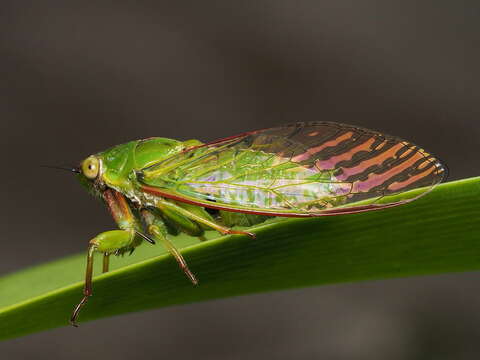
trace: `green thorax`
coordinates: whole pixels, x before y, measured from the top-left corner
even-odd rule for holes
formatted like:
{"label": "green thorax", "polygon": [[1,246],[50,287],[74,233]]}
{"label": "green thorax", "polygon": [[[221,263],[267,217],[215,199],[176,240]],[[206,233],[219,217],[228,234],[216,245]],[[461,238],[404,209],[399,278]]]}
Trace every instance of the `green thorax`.
{"label": "green thorax", "polygon": [[121,192],[126,195],[133,195],[136,189],[136,173],[139,171],[179,153],[187,148],[202,144],[197,140],[179,141],[166,138],[155,137],[142,140],[131,141],[127,143],[115,146],[95,155],[101,160],[101,180],[105,186],[109,187]]}

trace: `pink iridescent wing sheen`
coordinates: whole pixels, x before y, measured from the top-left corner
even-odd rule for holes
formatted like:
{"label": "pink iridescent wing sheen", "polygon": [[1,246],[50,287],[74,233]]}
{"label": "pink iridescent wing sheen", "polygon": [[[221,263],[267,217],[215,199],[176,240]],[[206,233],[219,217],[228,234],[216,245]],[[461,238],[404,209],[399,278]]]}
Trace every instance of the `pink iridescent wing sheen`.
{"label": "pink iridescent wing sheen", "polygon": [[147,193],[201,206],[230,211],[280,216],[319,216],[361,212],[398,205],[415,199],[428,192],[446,176],[446,170],[440,161],[416,145],[391,136],[353,126],[327,122],[295,123],[294,124],[246,133],[189,149],[164,161],[143,170],[139,177],[143,190]]}

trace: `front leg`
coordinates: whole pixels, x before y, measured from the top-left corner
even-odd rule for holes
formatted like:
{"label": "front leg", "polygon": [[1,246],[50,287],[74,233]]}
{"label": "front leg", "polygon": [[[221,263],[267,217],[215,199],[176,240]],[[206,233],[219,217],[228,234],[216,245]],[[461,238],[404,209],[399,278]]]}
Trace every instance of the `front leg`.
{"label": "front leg", "polygon": [[93,267],[94,253],[99,252],[104,254],[104,259],[103,270],[104,272],[108,271],[108,256],[111,254],[126,248],[130,247],[133,242],[135,237],[135,231],[119,230],[113,230],[101,233],[92,239],[89,243],[87,254],[87,262],[83,294],[84,296],[80,302],[75,308],[71,317],[70,322],[73,326],[77,326],[77,319],[80,311],[92,294],[92,285]]}
{"label": "front leg", "polygon": [[115,221],[121,230],[114,230],[101,233],[92,239],[89,243],[87,254],[87,261],[84,290],[83,291],[84,296],[80,302],[75,308],[72,314],[70,321],[73,326],[77,326],[76,322],[79,312],[92,294],[93,258],[95,252],[104,253],[103,272],[108,272],[108,262],[110,254],[122,254],[127,251],[131,251],[142,242],[142,237],[149,241],[153,241],[143,235],[140,222],[136,219],[132,212],[128,203],[123,195],[115,190],[107,189],[103,194],[104,199],[107,206]]}

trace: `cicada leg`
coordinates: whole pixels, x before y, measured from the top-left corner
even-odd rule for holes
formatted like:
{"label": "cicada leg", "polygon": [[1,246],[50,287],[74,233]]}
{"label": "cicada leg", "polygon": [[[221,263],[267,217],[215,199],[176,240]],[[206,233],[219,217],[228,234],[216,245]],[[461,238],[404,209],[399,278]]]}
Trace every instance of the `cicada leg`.
{"label": "cicada leg", "polygon": [[73,326],[77,326],[76,321],[80,311],[92,294],[93,261],[95,252],[99,252],[105,254],[104,256],[103,271],[108,270],[108,261],[105,263],[105,256],[108,260],[108,254],[116,252],[130,247],[133,242],[136,235],[134,231],[120,230],[114,230],[101,233],[91,240],[88,247],[87,256],[87,262],[84,287],[83,292],[83,298],[75,308],[71,317],[70,322]]}
{"label": "cicada leg", "polygon": [[90,244],[87,251],[87,262],[85,280],[83,292],[84,296],[77,306],[75,307],[69,322],[74,326],[77,327],[76,320],[81,309],[85,304],[88,300],[89,296],[91,296],[92,292],[92,285],[93,263],[93,257],[95,250],[95,246],[92,244]]}
{"label": "cicada leg", "polygon": [[155,242],[142,233],[142,229],[140,221],[134,216],[127,201],[121,193],[109,189],[104,192],[103,196],[109,210],[121,230],[115,230],[104,232],[98,235],[90,241],[87,253],[87,262],[84,288],[83,293],[84,296],[80,302],[75,308],[72,314],[70,321],[73,326],[77,326],[76,321],[80,311],[92,294],[93,256],[95,252],[103,253],[104,257],[103,262],[103,272],[107,272],[109,267],[109,258],[110,254],[122,254],[127,251],[132,250],[141,243],[142,238],[153,243]]}
{"label": "cicada leg", "polygon": [[174,245],[167,237],[167,229],[165,223],[151,212],[148,210],[144,209],[140,212],[146,224],[148,233],[156,240],[160,241],[171,255],[174,257],[178,264],[181,269],[192,283],[197,286],[198,282],[195,276],[190,270],[185,260],[180,252]]}
{"label": "cicada leg", "polygon": [[237,234],[246,235],[254,239],[256,238],[255,234],[250,232],[237,230],[233,230],[229,228],[222,226],[191,211],[186,209],[166,200],[158,199],[155,205],[161,210],[170,210],[177,213],[182,215],[196,222],[204,225],[214,229],[224,235],[231,234]]}
{"label": "cicada leg", "polygon": [[104,253],[103,259],[103,263],[102,272],[105,273],[109,271],[109,264],[110,254],[108,253]]}

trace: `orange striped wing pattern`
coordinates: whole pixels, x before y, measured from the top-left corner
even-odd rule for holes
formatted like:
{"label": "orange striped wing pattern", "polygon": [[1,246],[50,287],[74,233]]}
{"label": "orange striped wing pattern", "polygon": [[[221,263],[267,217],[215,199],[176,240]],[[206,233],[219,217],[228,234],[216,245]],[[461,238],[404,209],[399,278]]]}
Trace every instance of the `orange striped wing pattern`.
{"label": "orange striped wing pattern", "polygon": [[[280,216],[317,216],[359,212],[394,206],[413,200],[426,193],[446,177],[446,169],[439,160],[414,144],[378,132],[342,124],[327,122],[299,123],[251,132],[192,148],[143,170],[139,175],[139,180],[143,185],[143,190],[148,193],[202,206],[224,210]],[[399,201],[396,195],[407,192]]]}

